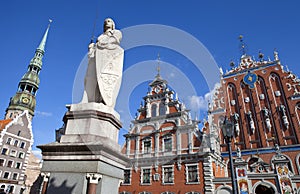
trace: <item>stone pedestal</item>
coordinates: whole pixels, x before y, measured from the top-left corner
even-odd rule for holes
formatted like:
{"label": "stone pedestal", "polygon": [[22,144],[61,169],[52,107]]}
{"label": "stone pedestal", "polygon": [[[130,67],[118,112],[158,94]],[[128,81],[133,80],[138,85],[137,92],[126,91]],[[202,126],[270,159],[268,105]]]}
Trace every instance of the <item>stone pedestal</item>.
{"label": "stone pedestal", "polygon": [[72,194],[76,193],[85,194],[118,194],[119,181],[123,179],[123,171],[129,159],[121,153],[118,143],[118,133],[121,126],[119,119],[119,115],[113,110],[97,103],[88,103],[84,104],[78,104],[68,105],[68,110],[64,116],[65,132],[61,137],[59,142],[37,146],[42,150],[43,160],[42,172],[50,173],[49,180],[43,189],[48,194],[59,194],[57,193]]}

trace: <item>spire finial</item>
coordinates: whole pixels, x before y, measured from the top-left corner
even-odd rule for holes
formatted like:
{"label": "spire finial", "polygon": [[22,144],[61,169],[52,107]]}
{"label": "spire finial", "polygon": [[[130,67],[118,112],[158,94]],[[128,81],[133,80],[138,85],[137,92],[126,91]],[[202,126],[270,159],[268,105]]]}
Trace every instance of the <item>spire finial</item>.
{"label": "spire finial", "polygon": [[158,52],[157,59],[157,75],[160,75],[160,61],[161,63],[160,59],[160,55]]}
{"label": "spire finial", "polygon": [[243,56],[247,55],[246,54],[246,48],[247,50],[246,46],[247,47],[243,40],[243,35],[241,35],[239,36],[240,44],[240,49],[242,53]]}
{"label": "spire finial", "polygon": [[46,50],[45,49],[45,46],[48,34],[49,29],[50,27],[50,23],[51,25],[52,21],[53,20],[49,19],[48,27],[47,28],[41,42],[40,43],[40,44],[37,49],[38,49],[42,51]]}

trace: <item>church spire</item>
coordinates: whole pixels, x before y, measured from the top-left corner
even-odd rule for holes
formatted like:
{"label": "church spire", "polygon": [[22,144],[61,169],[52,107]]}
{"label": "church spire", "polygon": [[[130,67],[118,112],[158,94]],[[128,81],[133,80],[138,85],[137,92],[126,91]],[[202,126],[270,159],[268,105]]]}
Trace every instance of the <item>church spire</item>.
{"label": "church spire", "polygon": [[38,48],[36,48],[44,52],[45,50],[45,46],[48,34],[49,29],[50,27],[50,23],[51,25],[52,21],[53,20],[49,19],[49,23],[45,33],[43,37],[41,42],[40,43]]}
{"label": "church spire", "polygon": [[10,102],[8,107],[6,111],[5,119],[13,118],[20,114],[21,113],[26,110],[28,110],[30,116],[33,117],[36,104],[36,98],[35,100],[36,93],[39,87],[40,80],[39,79],[39,75],[42,65],[42,59],[44,55],[45,50],[45,46],[49,30],[51,21],[53,20],[49,20],[49,24],[39,45],[35,52],[34,56],[31,60],[27,71],[23,76],[18,85],[18,90],[16,94],[10,99]]}

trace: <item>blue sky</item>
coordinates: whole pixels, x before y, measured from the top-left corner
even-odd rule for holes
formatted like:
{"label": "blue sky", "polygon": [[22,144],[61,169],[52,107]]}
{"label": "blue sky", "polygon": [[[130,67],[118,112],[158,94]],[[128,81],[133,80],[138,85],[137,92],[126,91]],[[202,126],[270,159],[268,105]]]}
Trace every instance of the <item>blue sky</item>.
{"label": "blue sky", "polygon": [[[27,1],[13,0],[0,2],[0,22],[1,26],[0,35],[0,50],[2,73],[0,77],[0,110],[4,114],[10,98],[16,92],[18,83],[25,72],[47,26],[49,17],[53,20],[46,47],[46,51],[40,76],[41,82],[37,97],[36,115],[33,120],[34,146],[54,141],[55,130],[63,125],[62,118],[66,110],[65,105],[72,103],[73,86],[77,71],[87,51],[87,46],[93,33],[93,27],[95,22],[95,37],[101,33],[103,20],[107,17],[111,17],[115,20],[117,28],[122,30],[136,25],[153,24],[170,26],[188,33],[202,43],[209,51],[219,67],[229,70],[229,63],[231,59],[237,63],[240,56],[238,36],[242,33],[248,48],[248,54],[257,57],[259,50],[272,59],[274,47],[278,50],[282,65],[287,65],[296,75],[300,74],[298,63],[300,36],[300,13],[298,9],[300,5],[299,1],[281,1],[277,0],[253,1],[180,1],[160,1],[156,0],[150,1],[102,1],[92,0],[88,1],[34,0]],[[172,75],[171,70],[176,70],[191,82],[198,98],[203,97],[209,90],[202,75],[188,57],[171,49],[153,45],[136,47],[125,51],[124,71],[134,66],[141,67],[138,63],[148,61],[146,73],[138,68],[133,71],[142,78],[138,87],[132,89],[129,99],[124,100],[133,116],[141,101],[141,97],[146,94],[148,81],[145,77],[154,77],[156,73],[156,63],[157,53],[160,53],[162,62],[161,67],[162,75],[171,79]],[[201,112],[194,113],[201,117],[205,115],[204,107],[199,107]],[[150,38],[141,32],[137,35],[145,39]],[[126,126],[123,128],[128,128],[129,118],[124,117]],[[175,88],[180,86],[169,82]],[[209,76],[219,77],[218,73]],[[178,45],[183,44],[179,38]],[[179,97],[185,98],[184,93]],[[184,101],[188,103],[187,97]],[[206,64],[202,64],[205,69]],[[127,79],[127,84],[131,81]],[[122,133],[127,131],[122,129]],[[180,80],[179,76],[175,79]],[[123,84],[123,88],[127,86]]]}

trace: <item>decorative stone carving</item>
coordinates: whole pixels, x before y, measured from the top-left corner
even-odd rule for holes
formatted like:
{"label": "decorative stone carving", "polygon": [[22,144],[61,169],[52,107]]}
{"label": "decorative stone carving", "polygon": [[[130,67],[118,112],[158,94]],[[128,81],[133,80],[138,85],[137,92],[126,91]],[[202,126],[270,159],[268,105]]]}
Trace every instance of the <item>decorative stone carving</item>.
{"label": "decorative stone carving", "polygon": [[239,115],[236,113],[235,113],[231,116],[233,117],[235,132],[238,137],[240,133],[239,123],[238,121],[239,119]]}
{"label": "decorative stone carving", "polygon": [[120,42],[122,37],[122,33],[118,30],[115,29],[115,24],[113,20],[108,18],[104,20],[103,32],[98,38],[96,43],[91,43],[89,46],[88,59],[89,59],[87,72],[85,78],[85,84],[83,96],[82,103],[86,103],[93,102],[102,103],[107,106],[114,108],[117,96],[120,88],[122,76],[123,62],[124,54],[124,50],[120,46]]}
{"label": "decorative stone carving", "polygon": [[271,128],[272,127],[269,116],[270,113],[270,112],[265,106],[262,110],[264,115],[266,126],[268,130],[269,132]]}
{"label": "decorative stone carving", "polygon": [[285,106],[281,104],[279,107],[280,112],[281,110],[283,123],[287,130],[289,126],[289,122],[286,114],[286,107]]}
{"label": "decorative stone carving", "polygon": [[99,181],[102,177],[102,175],[97,173],[88,173],[86,176],[86,177],[89,181],[89,183],[96,184],[98,184]]}
{"label": "decorative stone carving", "polygon": [[248,117],[249,125],[252,132],[254,135],[255,130],[255,126],[252,116],[252,112],[250,111],[247,113],[246,113]]}

